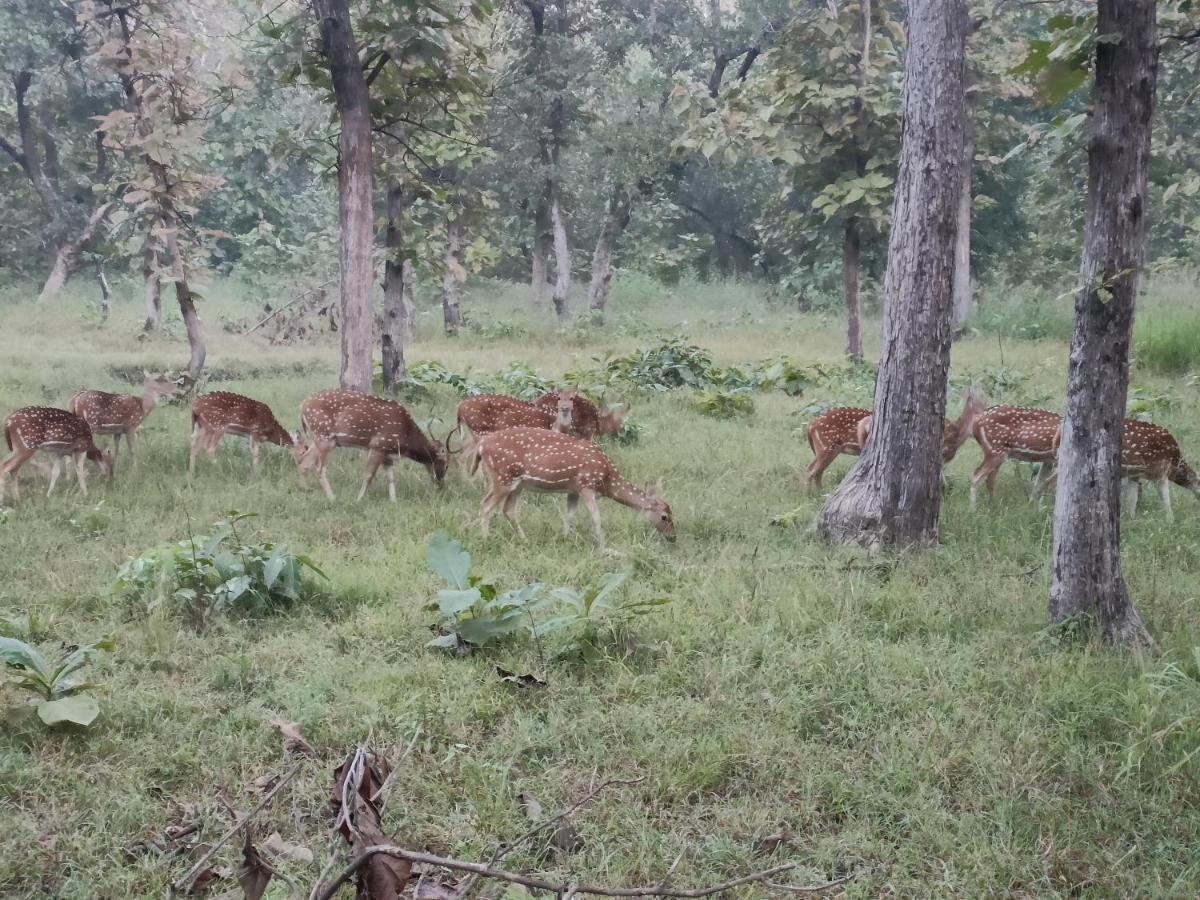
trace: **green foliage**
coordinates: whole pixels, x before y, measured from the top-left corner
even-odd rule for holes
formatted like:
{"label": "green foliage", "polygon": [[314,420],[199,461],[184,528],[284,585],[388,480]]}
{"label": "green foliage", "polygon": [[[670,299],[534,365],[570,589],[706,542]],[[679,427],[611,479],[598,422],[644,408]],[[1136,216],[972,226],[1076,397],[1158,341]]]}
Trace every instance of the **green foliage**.
{"label": "green foliage", "polygon": [[1139,312],[1135,320],[1132,353],[1135,362],[1159,374],[1178,375],[1193,371],[1200,371],[1200,305],[1193,300],[1169,304],[1160,303]]}
{"label": "green foliage", "polygon": [[601,578],[599,582],[581,592],[570,588],[556,588],[551,595],[560,605],[554,617],[537,624],[534,634],[542,636],[563,632],[573,635],[568,643],[556,652],[559,659],[590,661],[600,657],[605,642],[604,637],[626,627],[634,620],[670,603],[669,598],[658,598],[615,604],[613,598],[617,590],[628,579],[626,574],[612,573]]}
{"label": "green foliage", "polygon": [[693,408],[702,414],[716,419],[729,419],[752,415],[754,411],[754,402],[745,388],[729,389],[714,389],[701,392],[692,403]]}
{"label": "green foliage", "polygon": [[16,671],[15,684],[38,697],[35,703],[38,716],[47,725],[68,723],[86,727],[92,723],[99,713],[99,704],[90,691],[98,685],[78,679],[75,674],[99,653],[113,649],[115,644],[110,638],[66,651],[52,665],[35,647],[13,637],[0,637],[0,658],[9,670]]}
{"label": "green foliage", "polygon": [[1180,399],[1174,392],[1167,390],[1157,392],[1135,387],[1129,390],[1127,396],[1127,418],[1150,422],[1170,411],[1179,407]]}
{"label": "green foliage", "polygon": [[218,613],[236,612],[248,615],[261,615],[282,609],[313,594],[312,586],[303,577],[305,568],[324,578],[324,574],[308,556],[290,553],[286,545],[269,542],[249,543],[238,536],[237,525],[252,515],[234,511],[215,523],[211,532],[159,547],[130,559],[120,567],[112,589],[115,595],[150,611],[160,608],[183,614],[196,621],[203,621]]}

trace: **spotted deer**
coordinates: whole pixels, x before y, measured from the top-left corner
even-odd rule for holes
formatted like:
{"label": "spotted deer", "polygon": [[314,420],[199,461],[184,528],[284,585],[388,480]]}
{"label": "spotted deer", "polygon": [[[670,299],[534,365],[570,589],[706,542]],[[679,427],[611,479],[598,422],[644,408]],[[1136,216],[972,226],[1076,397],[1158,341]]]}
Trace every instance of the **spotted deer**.
{"label": "spotted deer", "polygon": [[1189,490],[1200,499],[1200,476],[1183,458],[1178,442],[1168,430],[1160,426],[1136,420],[1125,420],[1121,460],[1121,476],[1128,482],[1126,507],[1131,515],[1136,513],[1143,480],[1157,483],[1167,520],[1175,521],[1171,506],[1169,484],[1174,483]]}
{"label": "spotted deer", "polygon": [[[627,409],[619,412],[608,408],[600,409],[596,404],[574,391],[568,391],[567,396],[573,400],[570,425],[566,427],[565,432],[574,436],[591,440],[599,436],[609,436],[617,434],[620,430],[628,413]],[[563,401],[563,390],[544,394],[535,401],[536,406],[548,412],[556,412]]]}
{"label": "spotted deer", "polygon": [[113,435],[113,458],[119,453],[120,440],[124,436],[129,458],[134,459],[135,434],[145,419],[161,399],[173,396],[178,392],[178,384],[164,377],[158,377],[143,371],[143,392],[141,397],[127,394],[117,394],[96,390],[81,390],[72,397],[69,404],[70,411],[87,422],[94,435]]}
{"label": "spotted deer", "polygon": [[976,508],[978,484],[985,480],[989,496],[993,495],[996,476],[1003,463],[1010,458],[1021,461],[1039,463],[1041,467],[1032,489],[1031,497],[1037,497],[1053,479],[1060,435],[1061,418],[1058,414],[1041,409],[1000,405],[987,409],[974,424],[973,434],[984,455],[983,461],[971,476],[970,502],[972,510]]}
{"label": "spotted deer", "polygon": [[258,472],[259,448],[262,443],[271,443],[287,448],[298,462],[307,450],[307,446],[294,435],[283,428],[267,405],[251,398],[231,392],[218,391],[201,395],[192,404],[192,442],[189,463],[189,478],[194,474],[196,457],[203,448],[210,460],[215,463],[217,447],[226,434],[249,438],[253,472]]}
{"label": "spotted deer", "polygon": [[497,505],[518,534],[524,539],[524,533],[516,517],[517,505],[523,488],[568,494],[564,518],[564,535],[570,534],[571,522],[581,499],[589,511],[599,545],[604,547],[604,539],[597,497],[603,496],[642,512],[655,528],[672,542],[675,536],[671,508],[655,491],[638,489],[622,477],[606,454],[590,441],[539,428],[515,427],[483,436],[476,444],[471,462],[472,473],[481,466],[489,477],[490,487],[483,500],[480,513],[480,528],[485,537]]}
{"label": "spotted deer", "polygon": [[566,432],[570,429],[575,401],[575,391],[559,391],[554,394],[556,399],[552,410],[504,395],[481,395],[468,398],[458,405],[456,433],[466,428],[467,438],[460,449],[463,465],[469,468],[478,441],[483,435],[514,427],[528,427]]}
{"label": "spotted deer", "polygon": [[107,476],[113,475],[113,458],[110,452],[100,450],[95,444],[92,432],[84,419],[66,410],[46,407],[26,407],[15,411],[4,420],[3,429],[6,444],[11,454],[0,466],[0,502],[5,497],[5,484],[9,476],[13,476],[14,499],[19,499],[18,470],[39,451],[52,455],[54,459],[47,496],[53,491],[59,476],[62,459],[71,456],[82,495],[87,496],[85,460],[93,461]]}
{"label": "spotted deer", "polygon": [[443,485],[447,464],[447,453],[443,447],[425,435],[404,407],[392,401],[364,394],[350,395],[346,392],[324,391],[305,401],[301,408],[302,421],[313,445],[300,461],[301,474],[315,470],[326,497],[336,499],[327,478],[327,459],[334,447],[360,447],[368,450],[367,472],[356,500],[361,501],[381,465],[385,468],[390,501],[396,502],[394,460],[398,455],[424,464],[437,486]]}
{"label": "spotted deer", "polygon": [[[840,407],[829,410],[813,419],[807,427],[806,434],[815,458],[807,469],[808,483],[811,488],[820,489],[822,472],[841,454],[860,455],[870,432],[872,417],[871,409]],[[956,421],[944,420],[942,463],[950,462],[971,434],[971,429],[983,410],[983,400],[973,389],[967,394],[961,415]]]}

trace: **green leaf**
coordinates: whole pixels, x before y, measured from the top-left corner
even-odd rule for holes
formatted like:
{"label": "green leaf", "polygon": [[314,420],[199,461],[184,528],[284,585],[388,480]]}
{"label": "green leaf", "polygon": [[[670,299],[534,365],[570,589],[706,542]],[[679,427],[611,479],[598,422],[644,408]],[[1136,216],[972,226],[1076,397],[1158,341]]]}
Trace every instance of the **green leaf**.
{"label": "green leaf", "polygon": [[53,725],[68,722],[82,726],[89,726],[99,714],[99,706],[95,698],[89,695],[80,694],[42,703],[37,708],[39,718],[47,725]]}
{"label": "green leaf", "polygon": [[267,561],[263,569],[263,581],[269,590],[277,580],[287,561],[285,552],[280,548],[276,548],[271,557]]}
{"label": "green leaf", "polygon": [[607,598],[627,580],[627,573],[609,573],[602,585],[587,605],[588,610],[597,607],[612,607]]}
{"label": "green leaf", "polygon": [[481,592],[477,587],[464,590],[445,589],[438,591],[438,608],[444,617],[453,618],[469,610],[482,600]]}
{"label": "green leaf", "polygon": [[468,585],[467,578],[471,562],[470,554],[464,550],[460,542],[450,537],[446,531],[440,530],[430,537],[427,550],[427,565],[455,588],[466,589]]}
{"label": "green leaf", "polygon": [[459,645],[459,638],[457,634],[444,634],[429,641],[425,646],[429,648],[442,649],[456,649]]}
{"label": "green leaf", "polygon": [[0,641],[0,659],[8,666],[27,670],[35,675],[49,686],[52,682],[49,667],[45,659],[36,649],[22,641],[14,638],[2,637]]}
{"label": "green leaf", "polygon": [[65,658],[51,677],[50,682],[52,688],[60,681],[80,668],[92,658],[100,652],[111,651],[115,646],[115,642],[110,637],[89,645],[80,647]]}

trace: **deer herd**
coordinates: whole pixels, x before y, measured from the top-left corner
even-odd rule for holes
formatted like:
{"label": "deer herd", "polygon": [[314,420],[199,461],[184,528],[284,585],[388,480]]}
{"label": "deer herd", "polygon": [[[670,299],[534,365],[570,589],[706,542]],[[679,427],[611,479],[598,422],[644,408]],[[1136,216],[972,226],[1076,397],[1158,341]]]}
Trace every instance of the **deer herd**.
{"label": "deer herd", "polygon": [[[604,496],[640,512],[670,541],[675,535],[671,509],[656,489],[640,489],[623,478],[595,440],[620,431],[625,413],[598,407],[573,389],[547,392],[533,403],[502,395],[473,396],[458,404],[456,425],[439,441],[424,432],[400,403],[356,391],[322,390],[301,403],[299,432],[287,432],[266,404],[236,393],[217,391],[197,396],[191,406],[192,431],[188,475],[192,479],[201,449],[213,462],[223,436],[248,438],[253,468],[257,472],[261,443],[288,448],[303,478],[313,471],[326,496],[335,499],[327,474],[327,459],[336,446],[366,449],[368,466],[357,499],[362,500],[381,465],[385,470],[390,500],[396,501],[394,462],[400,456],[422,464],[439,487],[444,483],[450,456],[458,453],[472,478],[482,469],[489,482],[480,511],[479,525],[485,536],[497,507],[518,534],[525,536],[515,514],[523,489],[567,494],[563,534],[568,534],[580,500],[590,513],[598,542],[604,546],[598,498]],[[71,398],[68,409],[29,406],[9,414],[2,426],[10,455],[0,466],[0,503],[11,477],[14,498],[19,498],[18,470],[39,451],[53,458],[48,493],[53,492],[64,459],[71,459],[82,494],[87,495],[85,467],[89,460],[111,477],[122,436],[132,465],[136,432],[161,399],[176,395],[176,383],[144,372],[142,397],[84,389]],[[981,397],[972,389],[957,420],[945,422],[942,456],[948,463],[972,435],[984,453],[971,478],[970,501],[974,510],[980,481],[992,492],[998,470],[1008,458],[1041,464],[1032,495],[1041,496],[1054,481],[1063,421],[1053,411],[998,405],[985,409]],[[1183,459],[1177,442],[1165,428],[1138,421],[1126,421],[1120,471],[1130,488],[1129,509],[1135,509],[1143,480],[1157,483],[1168,520],[1172,518],[1168,485],[1173,482],[1200,496],[1200,477]],[[838,406],[815,417],[805,430],[814,458],[807,470],[808,486],[819,489],[823,472],[841,454],[860,455],[870,436],[871,410]],[[113,435],[113,450],[103,452],[95,443],[95,435]],[[451,438],[457,434],[463,443],[451,451]]]}

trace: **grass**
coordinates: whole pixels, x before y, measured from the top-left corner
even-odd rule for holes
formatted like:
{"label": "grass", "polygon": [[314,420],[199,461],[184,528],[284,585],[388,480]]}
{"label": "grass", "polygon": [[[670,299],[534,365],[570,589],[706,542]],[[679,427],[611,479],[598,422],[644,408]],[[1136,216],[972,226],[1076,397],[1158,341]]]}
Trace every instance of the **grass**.
{"label": "grass", "polygon": [[[528,790],[550,812],[584,795],[593,777],[646,777],[635,787],[609,789],[577,817],[586,848],[568,859],[539,861],[521,849],[507,864],[614,884],[656,882],[679,856],[676,884],[701,884],[793,859],[801,882],[860,871],[845,896],[1193,897],[1200,889],[1200,753],[1200,672],[1196,666],[1200,507],[1181,494],[1173,527],[1151,499],[1123,531],[1130,588],[1159,643],[1154,655],[1135,661],[1045,630],[1050,509],[1027,502],[1025,479],[1003,472],[996,500],[970,515],[964,486],[978,455],[970,444],[952,465],[938,549],[878,561],[816,543],[805,530],[820,501],[801,492],[799,476],[810,457],[797,432],[807,403],[862,400],[869,378],[796,397],[759,393],[752,417],[726,421],[697,414],[687,393],[629,397],[644,434],[636,445],[609,447],[621,470],[638,483],[663,478],[680,537],[667,545],[635,513],[604,504],[609,553],[597,551],[583,515],[572,538],[560,537],[561,498],[529,496],[522,509],[529,542],[519,543],[499,521],[485,542],[474,527],[481,490],[454,471],[440,492],[418,466],[398,464],[398,505],[378,483],[364,504],[353,503],[363,457],[334,454],[335,503],[299,480],[286,454],[266,452],[262,475],[251,480],[248,452],[234,443],[186,485],[187,410],[160,407],[143,426],[138,462],[82,499],[71,485],[44,499],[28,474],[22,499],[0,518],[0,610],[29,616],[27,636],[49,649],[114,633],[119,646],[95,665],[102,716],[87,732],[48,731],[23,721],[15,688],[0,686],[0,895],[18,897],[154,897],[190,859],[137,849],[171,824],[196,819],[209,842],[230,824],[220,797],[245,812],[255,778],[287,767],[271,718],[297,721],[318,751],[257,827],[314,850],[314,866],[283,865],[299,884],[310,885],[326,857],[332,767],[369,734],[394,757],[421,730],[385,811],[385,827],[407,845],[480,859],[527,828],[516,794]],[[638,346],[659,330],[683,331],[726,364],[786,351],[804,361],[837,361],[841,344],[837,321],[771,308],[746,286],[624,289],[615,283],[611,335],[592,326],[564,333],[527,314],[518,288],[476,286],[467,307],[520,327],[520,335],[441,337],[428,322],[408,357],[489,371],[522,359],[551,374]],[[476,571],[498,584],[583,585],[608,571],[632,572],[621,598],[673,597],[596,663],[543,665],[538,646],[518,643],[462,659],[423,649],[437,616],[424,608],[442,584],[424,565],[426,536],[442,527],[466,542]],[[282,541],[317,560],[331,581],[315,602],[258,620],[218,619],[204,630],[112,598],[110,581],[126,557],[205,529],[231,507],[258,513],[246,537]],[[179,364],[185,355],[176,326],[162,342],[137,340],[138,306],[130,298],[101,326],[74,295],[45,311],[8,290],[0,339],[0,414],[27,403],[65,403],[76,387],[124,388],[112,371]],[[253,314],[236,284],[211,288],[205,312],[219,386],[265,399],[292,428],[301,398],[336,381],[335,346],[265,348],[214,326]],[[995,399],[1061,398],[1066,356],[1062,342],[981,336],[955,346],[955,385],[987,377]],[[1135,386],[1180,397],[1161,417],[1193,457],[1200,453],[1197,386],[1138,371]],[[455,397],[437,388],[414,409],[419,419],[451,420]],[[497,679],[494,666],[545,676],[548,687],[522,691]],[[769,859],[755,856],[754,842],[786,825],[795,839]],[[236,870],[240,853],[228,847],[217,861]],[[831,485],[850,465],[842,459],[826,475]],[[769,524],[794,510],[794,526]]]}

